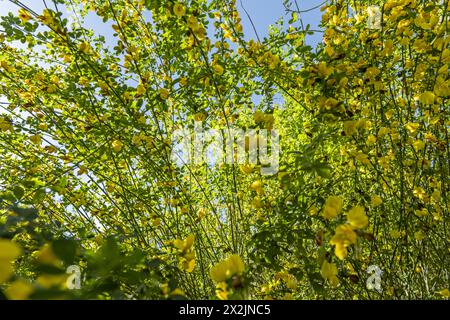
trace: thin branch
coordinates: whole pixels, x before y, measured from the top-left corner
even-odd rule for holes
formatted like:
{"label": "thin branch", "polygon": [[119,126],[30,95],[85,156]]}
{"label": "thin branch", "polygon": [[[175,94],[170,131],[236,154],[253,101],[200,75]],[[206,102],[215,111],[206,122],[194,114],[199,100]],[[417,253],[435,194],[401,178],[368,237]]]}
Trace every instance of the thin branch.
{"label": "thin branch", "polygon": [[262,42],[261,41],[255,26],[249,14],[243,5],[243,4],[242,0],[240,0],[240,3],[242,8],[246,14],[250,22],[255,33],[258,40],[258,42]]}

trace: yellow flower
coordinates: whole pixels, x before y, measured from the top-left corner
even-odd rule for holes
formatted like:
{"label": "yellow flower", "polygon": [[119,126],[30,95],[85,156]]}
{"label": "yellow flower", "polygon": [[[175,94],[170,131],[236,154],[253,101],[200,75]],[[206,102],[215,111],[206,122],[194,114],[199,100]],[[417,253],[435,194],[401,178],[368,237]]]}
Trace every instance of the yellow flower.
{"label": "yellow flower", "polygon": [[4,239],[0,239],[0,284],[8,280],[12,276],[13,272],[12,262],[20,256],[22,252],[19,246],[13,242],[9,240]]}
{"label": "yellow flower", "polygon": [[30,139],[34,144],[39,145],[41,144],[42,140],[43,139],[39,136],[41,135],[32,135],[30,138]]}
{"label": "yellow flower", "polygon": [[71,62],[72,60],[72,56],[68,55],[64,55],[63,57],[63,61],[67,63]]}
{"label": "yellow flower", "polygon": [[78,83],[83,86],[85,86],[85,87],[89,85],[89,80],[85,77],[81,77],[80,76],[79,81]]}
{"label": "yellow flower", "polygon": [[159,95],[161,98],[161,99],[165,100],[169,98],[169,94],[170,94],[168,89],[164,88],[160,88],[162,89],[159,89]]}
{"label": "yellow flower", "polygon": [[47,88],[47,92],[50,93],[55,93],[57,91],[58,87],[54,84],[50,84]]}
{"label": "yellow flower", "polygon": [[335,253],[338,258],[342,260],[346,258],[347,254],[347,247],[352,244],[356,244],[357,236],[353,229],[350,225],[346,224],[345,225],[341,225],[336,228],[335,234],[330,241],[330,244],[335,246]]}
{"label": "yellow flower", "polygon": [[221,65],[217,64],[214,64],[213,69],[214,69],[214,73],[219,74],[217,75],[222,75],[224,73],[224,69]]}
{"label": "yellow flower", "polygon": [[255,112],[253,116],[254,120],[256,123],[263,122],[265,118],[265,116],[264,112],[263,112],[259,110],[255,111]]}
{"label": "yellow flower", "polygon": [[50,244],[45,244],[40,250],[35,253],[37,261],[41,264],[59,267],[62,263],[60,259],[56,256]]}
{"label": "yellow flower", "polygon": [[347,136],[351,136],[357,133],[358,130],[357,125],[358,122],[356,121],[345,121],[344,124],[344,131]]}
{"label": "yellow flower", "polygon": [[422,200],[424,200],[427,196],[427,195],[424,189],[420,187],[416,187],[415,189],[414,187],[413,193],[415,196]]}
{"label": "yellow flower", "polygon": [[16,259],[20,256],[22,252],[19,246],[13,242],[9,240],[4,239],[0,239],[0,260],[3,260],[12,261]]}
{"label": "yellow flower", "polygon": [[182,269],[189,273],[194,271],[193,270],[195,269],[196,263],[195,259],[187,260],[188,259],[183,259],[181,262]]}
{"label": "yellow flower", "polygon": [[373,195],[371,198],[371,204],[375,207],[381,205],[383,201],[381,197],[377,195]]}
{"label": "yellow flower", "polygon": [[65,287],[68,276],[67,274],[60,274],[56,275],[48,274],[47,274],[39,276],[36,280],[36,283],[42,287],[46,289],[54,288],[58,288],[62,289]]}
{"label": "yellow flower", "polygon": [[10,261],[4,260],[0,260],[0,284],[1,284],[6,281],[11,277],[14,272],[13,268]]}
{"label": "yellow flower", "polygon": [[421,140],[417,140],[413,142],[413,146],[416,151],[420,151],[424,149],[425,147],[425,143]]}
{"label": "yellow flower", "polygon": [[421,230],[420,230],[414,233],[415,240],[416,239],[418,241],[422,241],[425,237],[426,236],[424,232]]}
{"label": "yellow flower", "polygon": [[390,132],[390,129],[385,127],[381,127],[378,132],[378,135],[380,138],[383,137]]}
{"label": "yellow flower", "polygon": [[444,289],[436,292],[439,294],[444,297],[448,298],[450,297],[450,293],[449,289],[445,288],[447,289]]}
{"label": "yellow flower", "polygon": [[440,191],[436,190],[432,193],[431,198],[432,196],[432,198],[435,202],[439,202],[441,199],[441,195]]}
{"label": "yellow flower", "polygon": [[391,230],[390,232],[390,236],[395,239],[397,239],[403,236],[403,233],[401,231],[395,230]]}
{"label": "yellow flower", "polygon": [[10,300],[24,300],[28,298],[33,292],[34,290],[32,285],[22,280],[18,280],[14,282],[5,290],[5,293],[6,297]]}
{"label": "yellow flower", "polygon": [[79,46],[80,51],[81,51],[86,54],[89,54],[91,49],[90,45],[86,42],[82,42]]}
{"label": "yellow flower", "polygon": [[221,282],[217,284],[216,289],[216,296],[221,300],[227,300],[228,298],[228,294],[227,285],[225,282]]}
{"label": "yellow flower", "polygon": [[270,54],[268,58],[268,62],[269,68],[270,69],[272,70],[276,68],[280,62],[280,58],[276,55],[274,55]]}
{"label": "yellow flower", "polygon": [[348,81],[349,81],[347,77],[343,77],[339,82],[339,86],[342,87],[346,87],[348,83]]}
{"label": "yellow flower", "polygon": [[324,261],[321,268],[321,276],[330,283],[331,286],[336,287],[339,283],[339,281],[337,277],[338,271],[336,265],[333,263],[329,263],[328,261],[324,260]]}
{"label": "yellow flower", "polygon": [[116,152],[120,152],[123,146],[123,143],[119,140],[114,140],[112,143],[113,150]]}
{"label": "yellow flower", "polygon": [[42,15],[38,17],[45,25],[49,25],[53,22],[53,18],[50,10],[46,9],[43,11],[43,15]]}
{"label": "yellow flower", "polygon": [[9,120],[8,119],[4,119],[0,118],[0,130],[2,131],[6,131],[10,130],[11,131],[13,130],[13,126]]}
{"label": "yellow flower", "polygon": [[256,191],[262,188],[262,182],[259,180],[257,180],[253,182],[250,187],[251,189]]}
{"label": "yellow flower", "polygon": [[317,207],[313,205],[313,206],[310,207],[308,211],[308,214],[312,216],[316,215],[318,212],[318,211]]}
{"label": "yellow flower", "polygon": [[326,64],[326,62],[320,62],[317,67],[318,74],[325,78],[329,76],[333,71],[332,67],[328,68]]}
{"label": "yellow flower", "polygon": [[9,65],[10,64],[6,61],[2,60],[1,62],[0,60],[0,66],[8,72],[11,73],[15,72],[15,68]]}
{"label": "yellow flower", "polygon": [[136,88],[136,94],[140,96],[144,94],[146,91],[146,89],[144,85],[143,84],[139,84]]}
{"label": "yellow flower", "polygon": [[330,196],[326,201],[322,213],[323,217],[330,220],[334,218],[339,214],[342,209],[343,202],[341,198],[337,196]]}
{"label": "yellow flower", "polygon": [[178,249],[183,252],[190,250],[193,245],[195,239],[195,235],[191,234],[189,235],[188,235],[186,239],[182,240],[181,239],[177,239],[173,241],[173,245]]}
{"label": "yellow flower", "polygon": [[298,282],[296,278],[291,274],[285,271],[281,272],[280,272],[275,275],[275,279],[279,279],[278,278],[282,279],[285,283],[287,288],[293,290],[294,290],[297,288],[298,284]]}
{"label": "yellow flower", "polygon": [[194,31],[196,31],[199,27],[198,21],[196,17],[194,16],[189,16],[187,20],[188,27],[190,28]]}
{"label": "yellow flower", "polygon": [[367,164],[366,165],[370,164],[370,159],[369,161],[368,155],[362,152],[358,152],[355,156],[355,159],[363,164]]}
{"label": "yellow flower", "polygon": [[372,134],[370,134],[367,138],[367,143],[368,145],[372,145],[372,144],[376,143],[376,137]]}
{"label": "yellow flower", "polygon": [[244,271],[245,267],[243,262],[240,256],[235,254],[232,254],[228,259],[231,268],[229,269],[235,274],[240,274]]}
{"label": "yellow flower", "polygon": [[430,105],[434,103],[435,99],[435,97],[434,93],[430,91],[427,91],[423,93],[419,96],[419,101],[424,104],[426,105]]}
{"label": "yellow flower", "polygon": [[109,87],[107,83],[107,82],[100,80],[98,83],[98,84],[100,88],[103,92],[108,92]]}
{"label": "yellow flower", "polygon": [[198,219],[203,219],[205,217],[206,213],[206,209],[204,208],[200,208],[197,212]]}
{"label": "yellow flower", "polygon": [[259,209],[263,207],[263,203],[260,197],[259,196],[255,196],[252,201],[251,204],[254,208]]}
{"label": "yellow flower", "polygon": [[198,112],[194,114],[194,120],[200,122],[204,122],[202,121],[206,120],[207,116],[208,116],[206,112]]}
{"label": "yellow flower", "polygon": [[365,228],[368,224],[368,218],[366,214],[365,213],[365,209],[361,206],[354,206],[347,214],[347,221],[354,227],[360,229]]}
{"label": "yellow flower", "polygon": [[335,244],[335,255],[341,260],[345,259],[347,257],[348,253],[347,246],[346,246],[340,242]]}
{"label": "yellow flower", "polygon": [[345,224],[337,227],[336,230],[335,234],[329,243],[334,244],[337,242],[341,242],[347,245],[354,244],[356,243],[357,237],[356,233],[354,232],[352,227],[349,225]]}
{"label": "yellow flower", "polygon": [[420,128],[420,124],[418,123],[412,123],[410,122],[406,124],[405,127],[410,133],[416,133],[419,128]]}
{"label": "yellow flower", "polygon": [[244,271],[245,267],[243,262],[239,255],[233,254],[223,261],[213,266],[210,271],[210,275],[212,280],[216,282],[223,282],[229,279],[235,275],[239,275]]}
{"label": "yellow flower", "polygon": [[177,288],[173,290],[170,294],[172,296],[186,296],[185,292],[179,288]]}
{"label": "yellow flower", "polygon": [[24,9],[20,8],[22,9],[19,9],[19,17],[21,20],[21,21],[25,23],[25,22],[29,21],[32,17],[29,12]]}
{"label": "yellow flower", "polygon": [[186,77],[181,77],[179,82],[181,86],[183,86],[187,85],[188,81]]}
{"label": "yellow flower", "polygon": [[182,4],[176,3],[173,7],[173,11],[176,16],[181,17],[185,14],[186,11],[184,6]]}
{"label": "yellow flower", "polygon": [[186,239],[177,239],[172,242],[174,246],[179,250],[180,254],[180,259],[179,264],[181,269],[188,272],[192,272],[196,265],[195,257],[195,253],[193,250],[193,246],[195,238],[194,234],[189,234]]}
{"label": "yellow flower", "polygon": [[254,169],[252,165],[247,164],[245,165],[240,165],[240,169],[243,173],[248,174],[252,173]]}

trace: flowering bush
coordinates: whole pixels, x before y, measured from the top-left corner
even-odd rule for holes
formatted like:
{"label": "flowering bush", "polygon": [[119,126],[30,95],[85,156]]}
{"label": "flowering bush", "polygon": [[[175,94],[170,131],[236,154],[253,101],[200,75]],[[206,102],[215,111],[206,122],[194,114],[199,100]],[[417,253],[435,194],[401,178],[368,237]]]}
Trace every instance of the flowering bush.
{"label": "flowering bush", "polygon": [[[448,28],[448,1],[402,0],[370,1],[381,9],[380,23],[370,28],[368,5],[362,1],[329,0],[322,7],[321,31],[313,31],[302,23],[302,13],[290,0],[283,1],[290,21],[280,20],[265,39],[248,39],[235,0],[141,0],[119,1],[53,0],[54,6],[38,12],[23,1],[16,1],[20,8],[17,13],[2,16],[0,26],[0,165],[0,296],[10,299],[69,298],[131,299],[431,299],[449,297],[450,234],[449,221],[450,163],[449,134],[450,56]],[[208,165],[208,161],[177,166],[171,161],[172,131],[192,125],[200,120],[205,128],[277,129],[281,138],[280,169],[275,175],[261,175],[261,163]],[[368,290],[369,266],[381,269],[381,290]],[[86,21],[94,15],[108,31],[108,39],[86,26]],[[314,48],[304,43],[309,34],[322,31],[324,40]],[[79,266],[81,274],[66,273],[68,266]],[[62,12],[73,11],[71,24]],[[80,287],[70,291],[78,280]]]}

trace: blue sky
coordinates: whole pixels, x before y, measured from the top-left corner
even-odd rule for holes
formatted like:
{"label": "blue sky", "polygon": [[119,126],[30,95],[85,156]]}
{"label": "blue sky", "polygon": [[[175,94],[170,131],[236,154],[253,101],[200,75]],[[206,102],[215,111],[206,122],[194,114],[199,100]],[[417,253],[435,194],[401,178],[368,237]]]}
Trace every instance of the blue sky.
{"label": "blue sky", "polygon": [[[256,38],[253,28],[241,5],[247,10],[253,22],[260,37],[266,36],[270,25],[275,23],[280,17],[285,16],[285,24],[290,18],[290,14],[286,12],[283,4],[283,0],[237,0],[237,7],[240,12],[244,29],[247,39]],[[87,26],[92,27],[97,33],[105,35],[110,34],[111,30],[109,24],[102,23],[94,14],[90,14],[86,22]],[[301,14],[304,25],[310,24],[312,29],[318,29],[318,24],[321,18],[320,8]],[[7,0],[0,0],[0,15],[4,15],[11,11],[17,15],[18,7]],[[296,0],[300,10],[309,9],[323,3],[323,0]],[[40,14],[45,7],[43,0],[23,0],[21,1]],[[321,41],[321,33],[316,33],[306,38],[306,43],[313,46]],[[46,2],[50,8],[54,7],[51,0]]]}
{"label": "blue sky", "polygon": [[[245,9],[249,14],[253,22],[260,37],[267,36],[269,25],[274,24],[281,16],[285,17],[285,24],[292,16],[284,10],[283,0],[242,0],[242,3]],[[320,7],[311,11],[301,14],[304,25],[310,24],[312,29],[318,29],[318,25],[321,19]],[[237,5],[240,12],[245,33],[248,38],[256,38],[256,37],[250,22],[241,6],[241,1],[237,0]],[[297,3],[301,11],[315,7],[325,1],[321,0],[297,0]],[[314,35],[308,36],[306,43],[313,46],[321,41],[322,33],[315,33]]]}

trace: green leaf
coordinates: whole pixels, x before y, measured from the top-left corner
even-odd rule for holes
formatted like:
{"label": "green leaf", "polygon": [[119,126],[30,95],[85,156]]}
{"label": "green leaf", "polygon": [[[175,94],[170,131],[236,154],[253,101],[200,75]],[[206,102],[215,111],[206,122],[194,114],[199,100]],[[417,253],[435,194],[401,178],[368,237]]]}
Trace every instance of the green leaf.
{"label": "green leaf", "polygon": [[52,247],[55,254],[67,265],[69,265],[73,263],[75,259],[78,246],[78,244],[76,241],[72,240],[62,239],[58,239],[60,240],[57,240],[52,243]]}
{"label": "green leaf", "polygon": [[20,200],[24,195],[25,191],[23,187],[19,185],[18,185],[14,187],[13,191],[14,195],[16,198],[16,199]]}

